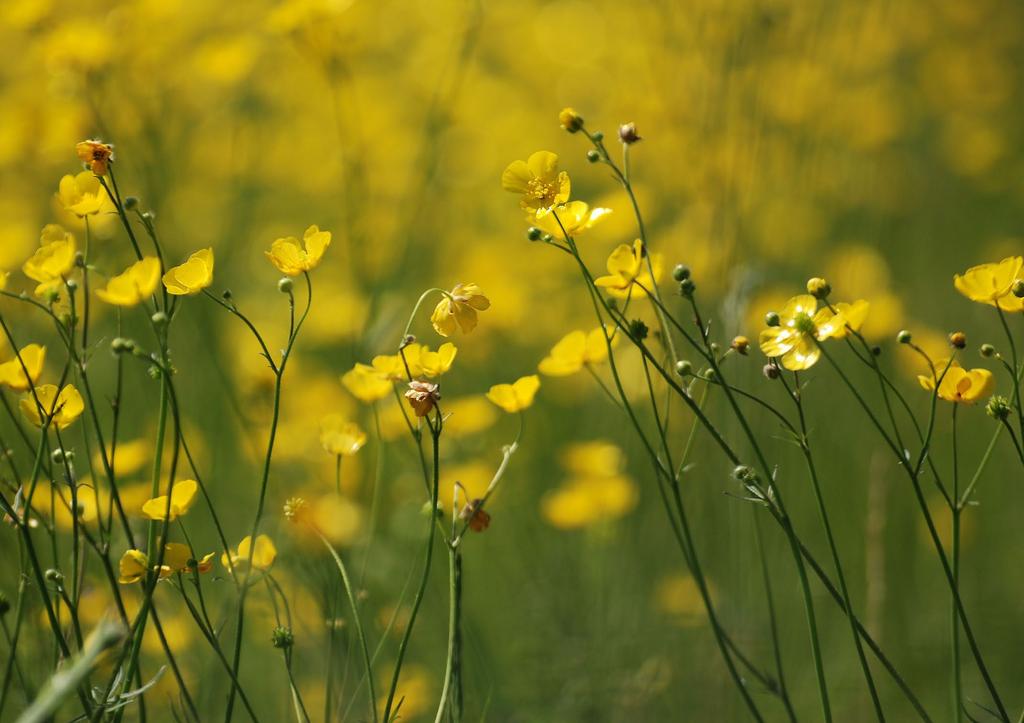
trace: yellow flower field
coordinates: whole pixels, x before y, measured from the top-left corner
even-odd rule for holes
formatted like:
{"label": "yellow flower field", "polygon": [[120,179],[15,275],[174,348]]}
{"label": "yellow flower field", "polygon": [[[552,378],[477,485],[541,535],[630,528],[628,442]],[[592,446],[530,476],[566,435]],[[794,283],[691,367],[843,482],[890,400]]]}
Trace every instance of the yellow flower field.
{"label": "yellow flower field", "polygon": [[259,0],[250,2],[7,0],[0,21],[0,551],[0,723],[56,721],[432,721],[1024,721],[1019,649],[1024,636],[1018,526],[1024,480],[1024,183],[1024,6],[1009,0],[692,0],[688,2]]}

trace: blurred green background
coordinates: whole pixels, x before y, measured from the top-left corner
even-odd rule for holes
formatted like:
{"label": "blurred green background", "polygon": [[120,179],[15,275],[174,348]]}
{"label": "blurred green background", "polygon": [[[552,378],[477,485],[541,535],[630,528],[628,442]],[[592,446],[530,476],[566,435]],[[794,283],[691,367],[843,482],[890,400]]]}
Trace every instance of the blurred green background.
{"label": "blurred green background", "polygon": [[[171,259],[212,245],[218,291],[228,288],[278,349],[287,328],[287,306],[263,253],[273,240],[317,223],[335,238],[314,278],[314,308],[286,382],[283,427],[272,475],[269,529],[281,550],[275,572],[292,598],[300,682],[311,710],[322,710],[326,620],[332,619],[331,567],[310,541],[296,538],[277,514],[285,498],[333,490],[333,460],[318,444],[319,420],[333,412],[361,421],[372,441],[342,469],[346,493],[361,508],[361,522],[335,531],[363,578],[373,640],[378,639],[421,555],[423,490],[411,441],[401,436],[392,399],[381,401],[382,444],[370,409],[351,399],[337,379],[356,362],[394,350],[414,301],[428,287],[475,281],[493,301],[444,381],[444,397],[465,402],[465,425],[444,446],[444,474],[475,488],[485,484],[518,423],[480,404],[487,387],[528,373],[565,332],[594,327],[586,293],[567,258],[525,240],[522,213],[498,182],[505,165],[540,148],[556,152],[573,179],[573,196],[616,212],[581,242],[596,271],[612,248],[637,235],[627,199],[604,170],[585,161],[586,142],[559,129],[556,113],[569,104],[612,139],[618,123],[634,120],[643,139],[632,151],[632,171],[654,251],[689,265],[720,342],[742,332],[755,339],[764,313],[799,291],[808,275],[825,275],[839,298],[872,302],[866,334],[883,345],[882,359],[923,413],[928,399],[913,379],[920,366],[892,341],[900,327],[940,355],[946,331],[964,329],[972,345],[1002,342],[994,313],[957,295],[951,275],[970,265],[1018,252],[1024,200],[1021,109],[1024,6],[1010,0],[523,2],[312,0],[249,2],[7,0],[0,18],[0,268],[17,269],[37,246],[40,226],[55,221],[82,232],[52,201],[60,175],[78,170],[73,144],[91,136],[115,143],[120,188],[153,212]],[[681,557],[673,546],[641,447],[588,375],[544,381],[518,453],[493,505],[491,529],[467,541],[465,567],[467,715],[501,721],[744,720]],[[948,593],[906,483],[831,370],[822,365],[806,375],[816,451],[858,611],[937,720],[946,720],[948,705]],[[207,299],[187,299],[172,339],[188,434],[233,541],[247,533],[255,507],[272,380],[243,327]],[[1000,446],[966,518],[963,589],[983,650],[1011,706],[1022,706],[1019,513],[1024,489],[1011,450]],[[730,465],[700,433],[685,493],[725,623],[765,668],[771,667],[766,612],[749,505],[731,496]],[[447,584],[442,562],[435,570],[403,683],[405,720],[432,715],[444,666]],[[795,574],[780,533],[765,520],[789,680],[799,712],[814,717],[817,696]],[[621,448],[623,492],[605,512],[579,513],[573,525],[544,512],[553,504],[586,506],[586,500],[553,496],[581,472],[565,456],[601,439]],[[815,586],[837,721],[866,720],[871,711],[843,616]],[[270,720],[289,716],[284,668],[271,648],[268,604],[257,600],[242,674]],[[228,684],[173,596],[161,590],[160,606],[198,695],[218,717]],[[798,450],[775,440],[769,446],[798,528],[824,564],[827,552]],[[152,439],[156,386],[139,367],[126,380],[129,438]],[[131,249],[113,217],[94,226],[94,264],[110,274],[131,261]],[[962,458],[969,473],[995,427],[980,408],[962,410]],[[57,344],[42,318],[8,299],[0,309],[23,339]],[[738,384],[770,395],[756,350],[731,371]],[[215,549],[214,531],[199,508],[188,519],[197,546]],[[367,511],[375,477],[383,493],[380,524],[369,546]],[[878,681],[894,721],[912,713],[880,671]],[[949,466],[949,409],[941,409],[935,464]],[[709,412],[741,450],[740,431],[713,394]],[[111,389],[113,364],[103,344],[93,364],[99,389]],[[623,350],[621,363],[642,394],[639,360]],[[127,320],[126,334],[149,342],[142,313]],[[965,663],[968,696],[986,701],[972,665]],[[350,655],[343,711],[353,693],[359,662]],[[50,651],[37,609],[30,643]],[[115,336],[110,313],[97,319],[99,338]],[[17,572],[4,565],[0,588],[11,595]],[[673,428],[681,446],[690,422],[680,410]],[[778,431],[772,420],[753,412],[765,437]],[[436,346],[424,314],[413,331]],[[175,694],[168,675],[150,699]],[[146,489],[144,468],[122,472]],[[14,530],[0,531],[3,549],[14,549]],[[366,708],[359,698],[346,719],[361,720]],[[109,604],[96,587],[93,616]],[[772,721],[782,712],[760,692]]]}

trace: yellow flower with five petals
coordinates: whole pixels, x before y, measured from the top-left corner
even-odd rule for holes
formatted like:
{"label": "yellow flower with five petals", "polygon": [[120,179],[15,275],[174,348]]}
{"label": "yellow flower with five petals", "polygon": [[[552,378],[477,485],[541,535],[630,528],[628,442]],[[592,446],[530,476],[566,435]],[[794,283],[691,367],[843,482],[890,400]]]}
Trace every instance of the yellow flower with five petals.
{"label": "yellow flower with five petals", "polygon": [[320,441],[323,448],[332,455],[339,456],[351,456],[357,453],[365,444],[367,440],[367,435],[357,423],[346,420],[338,414],[331,414],[321,420],[320,429]]}
{"label": "yellow flower with five petals", "polygon": [[21,349],[14,358],[0,364],[0,384],[16,391],[25,391],[31,388],[38,380],[42,371],[46,356],[46,348],[38,344],[29,344]]}
{"label": "yellow flower with five petals", "polygon": [[102,211],[114,210],[106,190],[102,186],[98,178],[91,171],[84,171],[76,175],[65,175],[60,179],[57,195],[58,199],[66,210],[80,217],[98,214]]}
{"label": "yellow flower with five petals", "polygon": [[165,519],[174,520],[188,512],[195,500],[198,489],[198,484],[195,480],[187,479],[174,483],[168,502],[168,495],[162,495],[148,500],[142,506],[142,514],[149,519],[160,521]]}
{"label": "yellow flower with five petals", "polygon": [[1024,258],[1014,255],[996,263],[989,263],[971,267],[963,273],[954,276],[954,286],[961,294],[974,301],[995,306],[1007,311],[1024,311],[1024,299],[1019,298],[1012,293],[1012,288],[1016,280],[1020,279]]}
{"label": "yellow flower with five petals", "polygon": [[459,284],[455,285],[451,292],[446,292],[444,297],[437,305],[432,313],[431,320],[434,327],[438,334],[445,337],[451,336],[458,329],[466,334],[472,331],[477,325],[477,312],[490,308],[490,301],[476,284]]}
{"label": "yellow flower with five petals", "polygon": [[654,279],[652,280],[644,245],[640,239],[636,239],[632,245],[622,244],[617,247],[608,258],[606,265],[609,273],[594,280],[595,285],[606,289],[609,294],[617,298],[642,297],[652,290],[661,274],[661,256],[653,253],[649,261],[654,273]]}
{"label": "yellow flower with five petals", "polygon": [[311,225],[305,230],[302,242],[294,237],[279,238],[272,243],[271,249],[264,254],[280,272],[288,276],[294,276],[313,270],[318,265],[331,241],[332,236],[329,231],[321,231],[317,225]]}
{"label": "yellow flower with five petals", "polygon": [[945,369],[945,373],[934,371],[932,375],[919,375],[918,380],[922,388],[931,391],[935,390],[936,376],[940,376],[937,396],[944,400],[956,403],[971,404],[990,396],[994,388],[994,377],[990,371],[982,368],[964,369],[954,361],[947,366],[947,361],[943,360],[937,364],[937,370]]}
{"label": "yellow flower with five petals", "polygon": [[39,297],[59,288],[75,266],[76,246],[74,236],[56,224],[48,224],[42,230],[39,249],[24,263],[22,269],[26,276],[38,282],[35,293]]}
{"label": "yellow flower with five petals", "polygon": [[34,387],[34,394],[30,394],[20,400],[19,405],[24,417],[32,424],[37,427],[42,427],[46,418],[62,430],[74,423],[84,410],[84,402],[78,390],[72,385],[68,384],[58,391],[57,386],[50,384]]}
{"label": "yellow flower with five petals", "polygon": [[206,248],[195,252],[182,264],[169,269],[163,276],[162,281],[169,294],[178,296],[198,294],[212,284],[214,269],[214,256],[212,248]]}
{"label": "yellow flower with five petals", "polygon": [[[603,328],[597,328],[588,333],[578,330],[569,333],[553,346],[548,356],[539,363],[538,370],[548,376],[567,376],[577,373],[586,367],[605,361],[608,356],[608,346]],[[618,335],[610,332],[613,347],[618,343]]]}
{"label": "yellow flower with five petals", "polygon": [[251,536],[246,536],[240,541],[237,550],[232,550],[230,556],[226,553],[222,554],[221,559],[222,565],[229,570],[244,571],[247,565],[251,564],[253,568],[262,571],[269,570],[276,560],[277,550],[271,538],[264,534],[259,534],[253,546]]}
{"label": "yellow flower with five petals", "polygon": [[97,297],[110,304],[125,307],[129,307],[137,305],[147,298],[152,296],[160,283],[161,275],[161,265],[159,259],[155,257],[145,257],[127,268],[124,272],[109,279],[106,288],[96,290]]}
{"label": "yellow flower with five petals", "polygon": [[550,234],[556,239],[564,238],[563,229],[569,236],[574,237],[591,228],[607,216],[612,213],[611,209],[599,207],[592,208],[584,201],[572,201],[552,211],[527,217],[527,222]]}
{"label": "yellow flower with five petals", "polygon": [[540,386],[540,379],[536,374],[520,378],[511,384],[500,384],[492,386],[486,395],[487,399],[508,413],[515,413],[526,409],[532,405],[536,393]]}
{"label": "yellow flower with five petals", "polygon": [[550,151],[537,151],[531,155],[527,161],[517,160],[508,165],[502,175],[502,186],[506,191],[521,194],[520,204],[522,208],[536,216],[569,200],[571,184],[568,174],[558,170],[558,156]]}
{"label": "yellow flower with five petals", "polygon": [[766,356],[779,358],[783,367],[789,370],[798,371],[808,369],[816,363],[821,353],[818,342],[834,337],[844,324],[842,317],[826,307],[817,310],[817,299],[807,293],[791,298],[779,314],[780,325],[766,328],[760,333],[759,342],[761,350]]}
{"label": "yellow flower with five petals", "polygon": [[341,377],[341,382],[351,394],[364,403],[372,403],[389,395],[393,389],[392,381],[387,377],[382,375],[375,367],[360,363],[358,363]]}

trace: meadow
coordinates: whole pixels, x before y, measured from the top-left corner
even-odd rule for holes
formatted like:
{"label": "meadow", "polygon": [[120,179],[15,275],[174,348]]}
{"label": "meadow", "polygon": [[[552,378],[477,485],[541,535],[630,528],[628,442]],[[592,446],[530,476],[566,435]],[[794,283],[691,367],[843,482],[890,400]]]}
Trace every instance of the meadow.
{"label": "meadow", "polygon": [[0,21],[0,543],[0,721],[690,721],[1024,721],[1019,513],[1024,507],[1024,324],[1023,6],[1009,0],[688,0],[684,2],[260,0],[251,2],[6,0]]}

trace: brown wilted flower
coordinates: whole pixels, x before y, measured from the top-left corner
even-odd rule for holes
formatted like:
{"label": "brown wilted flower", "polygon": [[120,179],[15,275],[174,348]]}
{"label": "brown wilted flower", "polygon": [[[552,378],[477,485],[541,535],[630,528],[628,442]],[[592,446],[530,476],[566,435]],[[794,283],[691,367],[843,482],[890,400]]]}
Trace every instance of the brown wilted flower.
{"label": "brown wilted flower", "polygon": [[470,529],[475,532],[481,532],[487,529],[490,525],[491,515],[482,508],[484,500],[478,498],[473,500],[462,509],[460,513],[460,519],[467,521]]}
{"label": "brown wilted flower", "polygon": [[439,392],[439,385],[436,383],[415,380],[408,383],[409,389],[405,392],[405,396],[413,410],[418,417],[425,417],[435,406],[437,401],[441,398]]}

